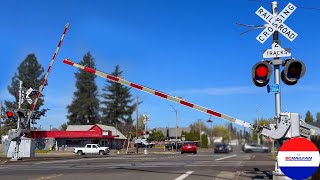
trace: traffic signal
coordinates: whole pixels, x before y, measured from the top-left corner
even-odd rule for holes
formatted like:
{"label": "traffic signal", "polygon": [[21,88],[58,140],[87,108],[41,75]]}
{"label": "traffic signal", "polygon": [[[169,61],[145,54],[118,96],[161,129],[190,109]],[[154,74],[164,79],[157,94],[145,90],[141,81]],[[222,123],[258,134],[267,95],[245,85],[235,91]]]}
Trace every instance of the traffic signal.
{"label": "traffic signal", "polygon": [[291,59],[287,59],[289,60],[285,60],[283,64],[284,65],[284,69],[281,74],[281,78],[284,83],[288,85],[293,85],[297,83],[299,79],[303,77],[306,71],[306,69],[305,65],[302,61]]}
{"label": "traffic signal", "polygon": [[6,114],[8,118],[12,118],[13,116],[13,112],[11,111],[7,111]]}
{"label": "traffic signal", "polygon": [[6,118],[10,120],[11,121],[15,120],[14,113],[13,111],[9,110],[7,111],[6,112]]}
{"label": "traffic signal", "polygon": [[270,63],[266,61],[262,61],[255,64],[252,69],[252,79],[255,85],[259,87],[262,87],[268,84],[269,83],[269,79],[272,73],[272,69]]}

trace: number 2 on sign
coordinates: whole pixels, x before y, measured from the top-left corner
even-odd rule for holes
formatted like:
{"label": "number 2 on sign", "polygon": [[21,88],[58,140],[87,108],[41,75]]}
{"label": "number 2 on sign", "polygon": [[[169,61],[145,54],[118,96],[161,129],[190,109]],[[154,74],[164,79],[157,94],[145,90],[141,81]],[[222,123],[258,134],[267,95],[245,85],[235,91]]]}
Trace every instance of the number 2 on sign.
{"label": "number 2 on sign", "polygon": [[280,42],[276,40],[277,41],[274,41],[272,45],[272,49],[277,48],[281,48],[280,43]]}

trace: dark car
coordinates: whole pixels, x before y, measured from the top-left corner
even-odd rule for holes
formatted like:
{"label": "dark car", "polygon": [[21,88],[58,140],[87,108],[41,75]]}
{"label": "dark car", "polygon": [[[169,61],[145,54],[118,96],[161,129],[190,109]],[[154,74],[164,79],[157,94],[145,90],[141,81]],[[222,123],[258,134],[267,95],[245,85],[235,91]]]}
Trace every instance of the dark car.
{"label": "dark car", "polygon": [[197,152],[197,147],[195,143],[193,142],[184,142],[182,145],[181,150],[181,154],[186,153],[192,153],[196,154]]}
{"label": "dark car", "polygon": [[223,143],[218,143],[220,144],[215,144],[214,149],[214,153],[227,153],[232,152],[232,147],[230,145]]}
{"label": "dark car", "polygon": [[182,143],[180,142],[177,143],[177,147],[176,144],[175,142],[171,142],[173,143],[169,143],[165,144],[166,149],[171,150],[176,149],[177,148],[178,150],[181,149],[182,145]]}

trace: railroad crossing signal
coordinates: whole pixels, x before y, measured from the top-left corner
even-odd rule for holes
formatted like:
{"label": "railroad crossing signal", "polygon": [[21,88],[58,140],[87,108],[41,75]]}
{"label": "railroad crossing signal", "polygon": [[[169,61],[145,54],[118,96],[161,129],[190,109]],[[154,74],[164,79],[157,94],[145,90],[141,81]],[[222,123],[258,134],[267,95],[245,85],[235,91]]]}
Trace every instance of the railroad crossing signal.
{"label": "railroad crossing signal", "polygon": [[32,93],[33,89],[31,88],[29,88],[26,92],[24,96],[22,98],[21,102],[22,104],[25,99],[26,99],[29,104],[32,104],[33,100],[28,96]]}
{"label": "railroad crossing signal", "polygon": [[265,8],[261,7],[256,11],[256,14],[269,24],[265,25],[265,29],[255,38],[261,43],[263,43],[276,31],[277,31],[284,35],[288,40],[292,41],[299,35],[296,33],[286,25],[284,23],[285,20],[293,13],[296,8],[297,7],[290,3],[276,16],[275,16],[266,10]]}
{"label": "railroad crossing signal", "polygon": [[266,61],[262,61],[255,64],[252,69],[252,79],[255,85],[259,87],[262,87],[268,84],[269,82],[270,77],[272,73],[272,69],[270,64]]}
{"label": "railroad crossing signal", "polygon": [[293,85],[297,83],[299,79],[303,77],[306,71],[306,67],[304,63],[301,61],[292,59],[288,59],[284,61],[284,69],[281,73],[281,78],[284,83],[288,85]]}

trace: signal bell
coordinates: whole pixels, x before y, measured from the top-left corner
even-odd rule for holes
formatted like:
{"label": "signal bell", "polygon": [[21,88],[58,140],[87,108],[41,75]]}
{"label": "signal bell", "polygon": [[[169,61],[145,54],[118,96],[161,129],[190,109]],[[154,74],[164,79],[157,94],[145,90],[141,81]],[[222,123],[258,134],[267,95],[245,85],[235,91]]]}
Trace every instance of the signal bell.
{"label": "signal bell", "polygon": [[269,83],[269,79],[272,73],[272,69],[270,63],[266,61],[262,61],[255,64],[252,69],[252,79],[255,85],[259,87],[262,87],[268,84]]}
{"label": "signal bell", "polygon": [[284,69],[281,74],[281,78],[284,83],[288,85],[293,85],[297,83],[299,79],[303,77],[306,71],[306,67],[304,63],[301,61],[292,59],[288,59],[284,61],[283,66],[284,64]]}

